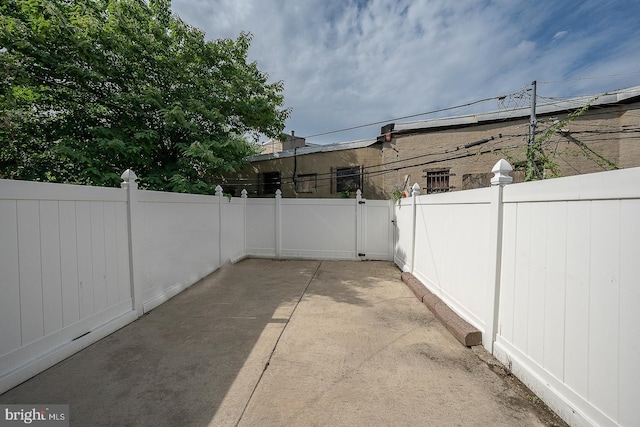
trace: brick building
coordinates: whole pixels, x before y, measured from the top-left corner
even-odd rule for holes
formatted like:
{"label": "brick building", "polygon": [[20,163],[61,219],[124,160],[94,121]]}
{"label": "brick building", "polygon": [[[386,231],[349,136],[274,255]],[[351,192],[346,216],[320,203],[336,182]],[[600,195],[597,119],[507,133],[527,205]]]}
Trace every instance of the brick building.
{"label": "brick building", "polygon": [[239,196],[241,189],[246,189],[250,196],[267,197],[273,196],[276,190],[280,189],[284,197],[319,198],[355,197],[356,190],[360,189],[369,199],[382,199],[386,198],[382,191],[382,182],[381,177],[370,176],[367,172],[380,164],[382,143],[374,138],[372,139],[325,145],[308,145],[278,152],[257,155],[250,158],[250,166],[234,176],[228,176],[225,190]]}
{"label": "brick building", "polygon": [[[387,170],[383,175],[383,194],[390,194],[394,188],[406,182],[418,182],[426,193],[468,189],[489,186],[492,166],[501,158],[507,159],[516,169],[512,174],[516,183],[524,180],[529,134],[530,107],[513,110],[386,125],[381,131],[382,150],[381,167]],[[553,130],[541,145],[548,163],[535,165],[546,175],[565,176],[640,166],[640,86],[594,97],[584,97],[538,105],[536,138],[540,139],[547,130]],[[568,115],[586,106],[591,105],[583,114],[564,122]]]}
{"label": "brick building", "polygon": [[[478,114],[391,124],[382,127],[380,136],[372,139],[325,145],[307,145],[302,138],[291,136],[292,149],[287,143],[273,143],[261,154],[250,158],[250,166],[238,174],[228,177],[226,189],[237,196],[244,187],[250,195],[268,197],[280,189],[285,197],[354,197],[356,189],[361,189],[365,197],[372,199],[390,199],[395,190],[406,190],[415,182],[419,183],[425,193],[452,191],[489,186],[492,166],[501,158],[506,158],[514,167],[514,182],[524,181],[527,154],[530,108],[518,108]],[[640,86],[591,97],[583,97],[538,104],[536,138],[542,140],[535,167],[546,176],[565,176],[640,166]],[[571,114],[588,106],[580,115],[565,121]]]}

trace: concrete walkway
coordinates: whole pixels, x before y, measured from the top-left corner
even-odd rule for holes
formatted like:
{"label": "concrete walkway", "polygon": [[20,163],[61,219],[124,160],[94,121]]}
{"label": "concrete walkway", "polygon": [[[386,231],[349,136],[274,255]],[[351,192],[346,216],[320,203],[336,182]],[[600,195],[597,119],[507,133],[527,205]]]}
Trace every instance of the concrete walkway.
{"label": "concrete walkway", "polygon": [[215,426],[412,426],[435,425],[478,426],[529,426],[561,424],[560,420],[539,407],[539,403],[508,376],[496,374],[482,359],[489,357],[480,349],[466,348],[454,339],[401,281],[399,269],[387,262],[278,261],[249,259],[219,270],[135,322],[0,396],[0,403],[57,403],[70,405],[71,425]]}

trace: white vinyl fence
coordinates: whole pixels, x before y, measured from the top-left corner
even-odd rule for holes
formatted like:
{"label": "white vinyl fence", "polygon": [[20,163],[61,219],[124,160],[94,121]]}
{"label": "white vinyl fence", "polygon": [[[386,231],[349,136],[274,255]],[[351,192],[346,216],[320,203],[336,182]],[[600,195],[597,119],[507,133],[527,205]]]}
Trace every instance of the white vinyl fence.
{"label": "white vinyl fence", "polygon": [[483,333],[483,345],[571,425],[637,425],[633,407],[640,395],[640,193],[640,168],[504,186],[510,166],[502,160],[496,167],[495,187],[421,197],[416,184],[413,196],[394,205],[390,201],[348,200],[283,199],[279,194],[270,199],[226,198],[219,187],[214,197],[138,190],[132,171],[123,173],[123,189],[116,189],[0,180],[0,392],[8,389],[137,318],[227,262],[245,257],[394,260],[402,270],[412,272],[423,284]]}
{"label": "white vinyl fence", "polygon": [[223,264],[250,256],[281,258],[346,259],[392,259],[393,243],[390,237],[392,209],[389,201],[369,201],[362,198],[339,200],[285,200],[278,195],[270,199],[226,198],[218,186],[216,196],[192,195],[138,190],[133,171],[125,171],[121,189],[0,180],[0,393],[5,391],[132,321],[217,269]]}
{"label": "white vinyl fence", "polygon": [[117,189],[10,181],[0,181],[0,393],[135,319],[132,304],[127,202],[127,192]]}
{"label": "white vinyl fence", "polygon": [[640,394],[640,212],[640,168],[623,170],[444,194],[415,196],[395,206],[396,238],[395,261],[403,270],[411,272],[460,315],[483,332],[483,345],[571,425],[626,426],[637,425],[636,405]]}

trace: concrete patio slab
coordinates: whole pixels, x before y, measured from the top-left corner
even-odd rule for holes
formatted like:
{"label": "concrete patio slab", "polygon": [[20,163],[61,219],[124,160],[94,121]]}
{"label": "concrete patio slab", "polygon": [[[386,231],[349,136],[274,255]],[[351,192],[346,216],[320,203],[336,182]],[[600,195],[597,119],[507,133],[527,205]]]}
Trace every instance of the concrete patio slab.
{"label": "concrete patio slab", "polygon": [[469,349],[459,344],[400,280],[400,271],[389,262],[285,261],[250,259],[224,267],[140,319],[0,396],[0,403],[57,403],[70,405],[71,425],[215,426],[384,425],[474,425],[513,426],[563,425],[561,420],[545,410],[526,389],[514,386],[510,375],[497,375],[488,355],[480,348]]}

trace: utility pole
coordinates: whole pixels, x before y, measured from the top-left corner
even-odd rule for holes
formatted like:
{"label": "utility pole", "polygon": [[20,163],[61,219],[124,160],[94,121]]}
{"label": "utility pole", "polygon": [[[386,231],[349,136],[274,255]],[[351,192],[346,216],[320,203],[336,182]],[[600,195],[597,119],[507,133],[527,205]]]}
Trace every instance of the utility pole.
{"label": "utility pole", "polygon": [[529,131],[529,136],[527,150],[527,164],[526,179],[527,181],[532,180],[533,177],[537,175],[537,166],[535,163],[535,132],[537,124],[536,115],[536,89],[537,81],[534,80],[531,84],[532,85],[531,104],[530,122]]}

